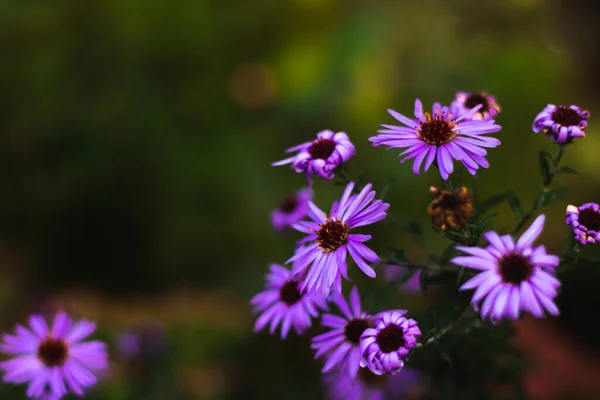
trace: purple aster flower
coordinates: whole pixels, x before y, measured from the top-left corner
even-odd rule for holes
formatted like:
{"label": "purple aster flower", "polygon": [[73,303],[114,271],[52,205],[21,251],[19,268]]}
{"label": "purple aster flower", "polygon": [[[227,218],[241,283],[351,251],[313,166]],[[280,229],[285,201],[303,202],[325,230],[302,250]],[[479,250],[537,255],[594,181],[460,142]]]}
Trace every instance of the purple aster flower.
{"label": "purple aster flower", "polygon": [[279,166],[291,163],[295,171],[299,173],[303,173],[308,177],[315,175],[325,179],[332,179],[334,176],[334,170],[347,161],[355,154],[355,147],[350,141],[346,133],[342,132],[335,133],[329,130],[325,130],[317,134],[317,139],[311,142],[307,142],[288,149],[286,152],[298,152],[295,155],[286,159],[273,163],[272,166]]}
{"label": "purple aster flower", "polygon": [[401,370],[404,365],[404,359],[408,354],[410,350],[416,347],[417,343],[417,339],[421,336],[421,332],[416,321],[412,319],[408,319],[403,316],[405,312],[403,309],[384,312],[378,314],[373,328],[369,328],[364,331],[361,337],[360,342],[361,353],[363,358],[362,364],[367,366],[374,374],[379,375],[385,373],[389,373],[393,374]]}
{"label": "purple aster flower", "polygon": [[459,110],[456,106],[449,107],[434,103],[431,114],[423,111],[421,101],[416,99],[414,111],[416,119],[411,119],[392,110],[387,110],[391,115],[405,126],[381,125],[387,129],[379,130],[379,135],[369,138],[374,146],[385,145],[389,148],[408,148],[400,154],[405,156],[401,162],[414,158],[413,171],[415,175],[419,174],[421,165],[425,161],[425,172],[436,160],[442,177],[445,181],[453,171],[453,160],[461,161],[469,172],[474,175],[479,166],[486,168],[490,165],[484,157],[487,153],[484,147],[493,148],[501,144],[498,139],[482,136],[486,134],[500,131],[501,126],[494,124],[494,120],[469,120],[482,107],[478,106],[461,115]]}
{"label": "purple aster flower", "polygon": [[418,371],[408,368],[406,368],[394,375],[377,375],[373,373],[367,367],[361,367],[355,380],[346,374],[337,372],[333,372],[326,375],[324,380],[326,384],[330,399],[335,400],[384,400],[389,398],[398,399],[417,398],[420,387],[421,376]]}
{"label": "purple aster flower", "polygon": [[484,92],[457,92],[452,106],[458,108],[460,115],[467,113],[477,106],[481,106],[476,113],[472,114],[468,119],[475,120],[487,120],[495,118],[500,112],[501,108],[497,103],[494,97],[489,95]]}
{"label": "purple aster flower", "polygon": [[350,293],[349,304],[341,294],[334,295],[331,300],[338,306],[343,315],[342,317],[325,313],[322,318],[322,325],[333,330],[315,337],[312,341],[312,348],[317,350],[315,357],[318,357],[326,353],[330,353],[328,358],[322,370],[324,373],[329,371],[336,366],[340,368],[352,378],[355,378],[360,365],[361,354],[359,345],[361,336],[365,329],[371,327],[371,320],[369,315],[361,310],[360,297],[357,289],[355,286]]}
{"label": "purple aster flower", "polygon": [[572,229],[578,242],[583,245],[590,243],[594,243],[600,240],[600,206],[595,203],[587,203],[578,207],[571,205],[568,206],[566,210],[566,222]]}
{"label": "purple aster flower", "polygon": [[166,342],[164,332],[161,326],[155,323],[146,323],[135,328],[129,331],[124,332],[118,337],[117,348],[120,354],[126,358],[133,358],[138,357],[146,359],[151,359],[160,357],[164,353]]}
{"label": "purple aster flower", "polygon": [[515,243],[510,235],[499,236],[496,232],[491,231],[483,234],[490,244],[485,248],[457,246],[457,249],[470,255],[452,258],[453,264],[482,271],[461,286],[460,290],[476,289],[471,302],[475,310],[479,311],[479,302],[483,301],[481,308],[481,315],[484,319],[488,317],[494,322],[504,319],[517,320],[521,310],[528,311],[536,317],[542,317],[545,309],[550,315],[558,315],[559,311],[554,302],[560,282],[553,276],[553,269],[559,265],[559,257],[547,254],[544,246],[533,247],[534,242],[542,232],[545,216],[541,214]]}
{"label": "purple aster flower", "polygon": [[575,138],[581,138],[585,136],[585,130],[588,124],[589,112],[585,110],[581,110],[578,106],[573,105],[569,106],[563,105],[557,106],[549,103],[535,118],[532,128],[535,133],[542,132],[557,143],[570,143]]}
{"label": "purple aster flower", "polygon": [[372,278],[377,275],[372,267],[365,262],[379,263],[377,254],[362,243],[371,239],[371,235],[357,234],[350,234],[351,229],[371,224],[385,218],[387,209],[390,205],[379,200],[373,201],[375,194],[371,184],[366,184],[359,194],[351,195],[354,186],[352,182],[347,185],[340,201],[333,203],[329,216],[317,207],[314,203],[310,201],[308,215],[313,221],[304,221],[294,224],[292,228],[309,235],[301,241],[309,245],[297,249],[295,255],[286,262],[294,262],[294,274],[301,274],[309,267],[302,289],[310,291],[320,291],[324,296],[328,296],[333,287],[334,293],[341,293],[341,275],[348,281],[346,256],[348,252],[359,268],[368,276]]}
{"label": "purple aster flower", "polygon": [[29,382],[26,394],[31,398],[58,399],[70,392],[82,396],[85,389],[94,385],[97,381],[95,374],[108,367],[106,344],[99,341],[81,341],[94,332],[95,324],[85,320],[74,323],[64,312],[59,312],[55,317],[51,330],[47,325],[45,319],[39,315],[34,315],[29,318],[30,330],[19,324],[15,329],[15,335],[9,334],[4,334],[3,341],[0,345],[0,351],[15,356],[13,359],[0,363],[0,367],[4,372],[3,381],[18,384]]}
{"label": "purple aster flower", "polygon": [[312,197],[312,191],[309,189],[303,189],[295,193],[286,197],[285,197],[278,207],[278,208],[273,211],[271,215],[272,224],[276,229],[280,230],[296,223],[306,217],[308,209],[308,204]]}
{"label": "purple aster flower", "polygon": [[270,273],[266,276],[267,281],[264,291],[254,297],[251,302],[257,314],[261,314],[255,323],[255,332],[259,331],[270,323],[270,333],[272,334],[281,322],[281,337],[285,339],[292,326],[299,336],[312,325],[311,317],[316,317],[321,309],[327,311],[326,298],[317,293],[307,293],[301,291],[302,281],[291,276],[291,271],[277,264],[271,264]]}

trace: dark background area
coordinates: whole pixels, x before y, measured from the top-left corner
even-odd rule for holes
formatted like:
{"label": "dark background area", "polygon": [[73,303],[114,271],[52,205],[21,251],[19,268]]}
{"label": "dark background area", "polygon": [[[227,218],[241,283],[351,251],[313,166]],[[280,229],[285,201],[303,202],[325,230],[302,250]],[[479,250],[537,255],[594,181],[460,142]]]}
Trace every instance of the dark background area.
{"label": "dark background area", "polygon": [[[382,123],[394,123],[386,108],[410,115],[416,96],[426,104],[450,102],[457,90],[484,90],[495,95],[504,110],[499,118],[501,147],[489,150],[490,168],[476,174],[482,198],[514,189],[525,208],[534,200],[539,180],[537,150],[554,151],[552,142],[530,130],[534,117],[547,103],[576,104],[592,112],[586,138],[571,145],[562,161],[580,174],[559,176],[552,185],[572,188],[566,197],[546,208],[547,222],[541,240],[552,253],[558,253],[568,232],[564,222],[565,206],[600,200],[600,125],[597,121],[600,53],[597,43],[599,6],[595,1],[510,0],[502,1],[251,0],[247,1],[63,0],[48,2],[5,0],[0,6],[0,326],[4,331],[50,304],[63,306],[75,316],[98,320],[100,336],[114,347],[120,332],[150,322],[163,328],[168,349],[151,376],[132,378],[130,366],[115,352],[110,373],[92,395],[100,399],[312,399],[322,397],[318,362],[313,362],[307,337],[281,341],[277,336],[253,335],[249,298],[261,289],[268,264],[287,260],[299,235],[277,233],[270,227],[269,214],[284,196],[305,185],[303,178],[286,167],[272,168],[269,163],[284,158],[285,148],[310,140],[323,129],[347,132],[358,151],[348,165],[348,173],[382,186],[391,176],[394,181],[387,198],[395,217],[420,223],[430,249],[439,252],[449,243],[428,227],[429,186],[441,183],[435,170],[414,177],[409,164],[400,165],[395,152],[372,147],[368,140]],[[575,343],[589,359],[596,346],[598,264],[568,273],[560,301],[564,314],[548,328],[526,322],[523,332],[555,332],[547,345],[553,348]],[[370,228],[373,249],[384,254],[391,246],[405,248],[419,256],[407,234],[384,222]],[[341,194],[341,188],[321,180],[316,183],[316,203],[324,207]],[[517,223],[508,205],[501,205],[493,229],[509,231]],[[0,387],[1,398],[22,399],[23,388]],[[587,364],[572,363],[574,373],[593,370],[594,359]],[[427,302],[419,295],[401,300],[418,308]],[[535,358],[542,341],[524,342]],[[538,392],[538,398],[558,398],[560,391]]]}

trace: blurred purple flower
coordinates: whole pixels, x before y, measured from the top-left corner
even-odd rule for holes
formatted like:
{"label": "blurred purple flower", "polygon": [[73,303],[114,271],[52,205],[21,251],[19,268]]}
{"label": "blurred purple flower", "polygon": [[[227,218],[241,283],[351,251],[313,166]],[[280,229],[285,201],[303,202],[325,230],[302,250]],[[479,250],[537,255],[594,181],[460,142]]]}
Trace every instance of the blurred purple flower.
{"label": "blurred purple flower", "polygon": [[330,353],[322,370],[324,373],[330,371],[333,367],[337,367],[352,378],[355,378],[360,365],[361,354],[359,345],[361,336],[365,329],[371,327],[371,323],[370,316],[366,313],[361,311],[360,299],[358,290],[355,286],[350,293],[349,304],[341,294],[333,295],[331,299],[339,308],[343,315],[342,317],[329,314],[323,314],[321,324],[326,327],[333,329],[329,331],[313,338],[311,347],[317,351],[314,357],[318,357],[326,353]]}
{"label": "blurred purple flower", "polygon": [[58,399],[70,392],[82,396],[85,389],[95,385],[98,380],[94,374],[108,368],[106,344],[99,341],[81,341],[94,332],[95,324],[85,320],[75,323],[63,312],[58,312],[55,318],[51,329],[49,329],[44,318],[39,315],[32,315],[29,319],[30,330],[19,324],[15,329],[15,335],[9,334],[3,334],[3,341],[0,345],[0,351],[17,357],[7,361],[0,363],[0,367],[4,372],[3,381],[18,384],[29,382],[26,394],[31,398]]}
{"label": "blurred purple flower", "polygon": [[308,204],[312,197],[312,191],[309,189],[303,189],[289,196],[287,196],[271,214],[271,220],[274,227],[279,230],[292,225],[300,221],[307,216],[308,208]]}
{"label": "blurred purple flower", "polygon": [[554,302],[560,282],[554,277],[552,270],[560,263],[557,256],[547,254],[544,246],[533,247],[534,242],[542,232],[545,216],[540,215],[515,243],[510,235],[499,236],[496,232],[490,231],[483,234],[490,244],[485,248],[457,246],[457,249],[470,255],[452,258],[454,264],[482,271],[461,286],[460,290],[476,289],[471,302],[475,310],[479,311],[479,302],[483,300],[481,315],[484,319],[488,317],[494,322],[504,318],[516,320],[522,310],[531,312],[535,317],[542,317],[545,309],[550,315],[558,315],[559,311]]}
{"label": "blurred purple flower", "polygon": [[347,185],[340,201],[333,203],[329,216],[310,201],[308,216],[314,221],[305,221],[294,224],[293,228],[308,235],[300,242],[309,244],[305,247],[298,248],[294,256],[285,263],[294,262],[294,275],[300,275],[310,266],[301,290],[318,291],[324,296],[328,296],[333,287],[334,293],[341,293],[341,276],[348,280],[346,256],[348,252],[363,273],[372,278],[376,276],[375,270],[367,264],[366,260],[372,263],[380,262],[377,254],[363,243],[371,239],[371,235],[357,234],[350,234],[351,229],[358,227],[372,224],[385,218],[387,209],[390,205],[379,200],[373,201],[376,193],[371,189],[373,185],[367,184],[358,195],[351,195],[354,186],[352,182]]}
{"label": "blurred purple flower", "polygon": [[452,104],[453,107],[459,110],[459,115],[466,114],[477,106],[481,106],[476,113],[472,114],[468,119],[473,120],[488,120],[493,119],[500,113],[501,108],[497,103],[494,97],[482,92],[457,92],[455,99]]}
{"label": "blurred purple flower", "polygon": [[498,139],[482,135],[499,131],[501,126],[494,124],[494,120],[469,120],[481,107],[476,107],[461,115],[458,108],[442,106],[438,103],[433,104],[432,113],[424,112],[421,102],[417,99],[415,103],[414,112],[416,119],[411,119],[392,110],[387,110],[391,115],[405,126],[381,125],[387,129],[377,131],[379,135],[369,138],[374,146],[385,145],[389,148],[409,148],[400,154],[405,156],[401,162],[414,158],[413,173],[419,175],[421,164],[425,161],[425,172],[436,161],[442,178],[446,181],[453,170],[453,160],[461,161],[469,172],[474,175],[479,166],[486,168],[490,165],[484,157],[487,153],[484,147],[493,148],[501,144]]}
{"label": "blurred purple flower", "polygon": [[[391,282],[397,281],[410,272],[409,268],[399,265],[383,265],[383,271],[384,279]],[[404,293],[409,294],[415,294],[420,292],[420,283],[419,278],[420,274],[420,270],[416,270],[411,276],[408,280],[398,286],[398,290]]]}
{"label": "blurred purple flower", "polygon": [[585,110],[581,110],[578,106],[573,105],[569,106],[563,105],[557,106],[549,103],[535,118],[532,128],[535,133],[542,132],[556,143],[570,143],[575,138],[581,138],[585,136],[585,130],[588,124],[589,112]]}
{"label": "blurred purple flower", "polygon": [[374,327],[365,330],[362,335],[360,341],[360,346],[363,359],[360,365],[367,366],[375,375],[380,375],[384,373],[389,373],[393,374],[401,370],[404,365],[404,358],[408,355],[410,350],[415,348],[417,344],[417,339],[421,336],[421,332],[416,321],[412,319],[408,319],[403,316],[404,310],[394,310],[377,314],[377,321]]}
{"label": "blurred purple flower", "polygon": [[117,349],[121,355],[127,358],[141,357],[142,358],[154,358],[160,356],[164,351],[166,341],[162,327],[154,323],[148,323],[135,327],[134,329],[124,332],[119,336],[117,344]]}
{"label": "blurred purple flower", "polygon": [[596,203],[586,203],[578,207],[569,204],[566,210],[566,224],[571,227],[578,242],[583,245],[590,243],[594,243],[600,240],[600,206]]}
{"label": "blurred purple flower", "polygon": [[379,375],[373,374],[367,367],[361,367],[355,380],[346,374],[335,371],[326,375],[324,380],[329,394],[329,398],[333,400],[374,400],[397,399],[407,399],[414,393],[418,391],[421,379],[419,372],[413,369],[406,368],[394,375]]}
{"label": "blurred purple flower", "polygon": [[292,168],[299,173],[303,173],[309,178],[315,175],[325,179],[332,179],[334,176],[334,170],[347,161],[355,154],[355,147],[350,141],[346,133],[342,132],[335,133],[329,130],[325,130],[317,134],[317,139],[312,141],[301,144],[286,150],[287,153],[296,152],[298,153],[286,159],[273,163],[272,166],[279,166],[288,164],[292,164]]}
{"label": "blurred purple flower", "polygon": [[291,276],[290,270],[273,263],[270,267],[270,273],[266,276],[267,281],[264,291],[255,296],[251,301],[255,313],[260,314],[255,325],[255,332],[259,331],[270,323],[270,333],[272,334],[281,322],[281,336],[284,340],[292,326],[299,336],[312,325],[311,317],[316,317],[320,310],[327,310],[326,298],[317,293],[311,293],[301,292],[302,281]]}

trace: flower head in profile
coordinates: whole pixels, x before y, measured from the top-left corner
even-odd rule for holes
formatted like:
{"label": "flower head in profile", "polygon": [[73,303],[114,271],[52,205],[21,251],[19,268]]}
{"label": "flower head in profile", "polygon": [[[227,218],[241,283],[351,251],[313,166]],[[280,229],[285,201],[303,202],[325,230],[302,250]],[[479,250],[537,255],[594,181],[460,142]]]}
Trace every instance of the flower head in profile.
{"label": "flower head in profile", "polygon": [[486,120],[493,119],[500,113],[501,109],[494,97],[484,92],[457,92],[452,106],[457,108],[461,115],[469,112],[476,107],[480,106],[477,112],[471,115],[468,119],[475,120]]}
{"label": "flower head in profile", "polygon": [[285,339],[290,329],[293,328],[299,336],[312,325],[311,318],[318,316],[319,312],[327,309],[326,298],[317,293],[308,293],[301,291],[302,281],[291,276],[291,271],[277,264],[272,264],[267,279],[265,290],[257,295],[251,300],[255,313],[260,314],[255,325],[255,332],[259,331],[269,324],[271,335],[281,323],[281,337]]}
{"label": "flower head in profile", "polygon": [[408,148],[399,155],[404,156],[401,162],[414,158],[413,173],[418,176],[422,163],[426,172],[436,160],[442,178],[446,181],[454,169],[453,160],[461,161],[469,172],[474,175],[479,167],[487,168],[489,165],[485,157],[487,153],[484,148],[494,148],[500,144],[500,140],[483,135],[499,131],[501,127],[492,120],[469,120],[482,107],[478,106],[465,113],[460,114],[460,110],[455,106],[451,108],[435,103],[432,108],[432,113],[424,112],[421,102],[417,99],[415,103],[414,112],[416,119],[411,119],[392,110],[387,110],[391,115],[405,126],[381,125],[386,129],[378,131],[379,135],[369,138],[374,146],[385,145],[389,148]]}
{"label": "flower head in profile", "polygon": [[347,161],[355,154],[355,147],[350,141],[346,133],[342,132],[335,133],[329,130],[325,130],[317,134],[317,139],[290,148],[285,152],[298,152],[293,156],[272,164],[272,166],[279,166],[288,164],[292,164],[292,168],[299,173],[303,173],[309,178],[315,175],[324,179],[332,179],[334,176],[334,170]]}
{"label": "flower head in profile", "polygon": [[294,262],[294,275],[302,274],[307,270],[302,290],[315,291],[321,292],[324,296],[328,296],[333,287],[334,293],[341,293],[341,276],[349,280],[347,273],[347,253],[351,256],[359,268],[368,276],[372,278],[376,276],[375,271],[366,262],[376,263],[380,261],[378,255],[363,243],[371,239],[370,235],[350,233],[352,229],[374,223],[385,218],[388,204],[378,200],[373,201],[376,193],[371,189],[372,185],[368,184],[357,194],[351,195],[355,183],[348,183],[340,201],[333,203],[329,216],[310,201],[308,215],[312,221],[303,221],[293,225],[293,228],[308,235],[301,241],[307,246],[298,248],[295,255],[286,262]]}
{"label": "flower head in profile", "polygon": [[432,186],[429,191],[436,197],[430,203],[428,207],[428,213],[431,219],[432,224],[444,230],[452,229],[456,229],[468,223],[469,219],[475,212],[471,195],[465,186],[453,191],[440,190]]}
{"label": "flower head in profile", "polygon": [[86,389],[96,384],[97,380],[95,375],[108,367],[106,344],[99,341],[82,341],[95,331],[95,323],[84,320],[75,323],[63,311],[55,315],[51,329],[41,315],[34,315],[29,318],[29,329],[21,325],[16,325],[15,334],[4,334],[0,349],[3,353],[14,355],[13,359],[0,363],[0,367],[4,372],[4,381],[19,384],[29,382],[26,394],[31,398],[59,399],[70,392],[82,396]]}
{"label": "flower head in profile", "polygon": [[570,143],[576,138],[583,138],[585,135],[585,130],[588,124],[589,112],[585,110],[581,110],[578,106],[572,105],[568,106],[564,105],[557,106],[549,103],[535,118],[532,128],[535,133],[542,132],[556,143],[563,144]]}
{"label": "flower head in profile", "polygon": [[406,400],[419,398],[419,394],[421,383],[421,376],[418,371],[406,367],[395,375],[377,375],[372,372],[366,367],[361,367],[355,379],[342,372],[334,371],[327,374],[324,379],[330,400],[372,400],[401,399]]}
{"label": "flower head in profile", "polygon": [[417,339],[421,336],[421,332],[415,320],[404,317],[405,310],[395,310],[379,313],[374,320],[374,326],[364,331],[360,340],[360,345],[363,362],[374,374],[379,375],[386,373],[394,374],[402,369],[404,365],[404,359],[409,354],[410,350],[415,348],[417,344]]}
{"label": "flower head in profile", "polygon": [[583,245],[600,241],[600,206],[596,203],[587,203],[578,207],[571,205],[568,206],[566,210],[566,224],[571,227],[578,242]]}
{"label": "flower head in profile", "polygon": [[342,316],[338,316],[329,314],[324,314],[322,318],[322,325],[332,330],[313,338],[311,347],[317,351],[315,357],[318,357],[328,353],[327,360],[322,370],[325,373],[336,367],[352,378],[355,378],[360,365],[361,354],[359,345],[361,336],[365,329],[371,327],[371,317],[366,313],[361,311],[360,297],[357,289],[355,286],[350,293],[349,304],[341,294],[333,295],[331,300],[336,304],[342,313]]}
{"label": "flower head in profile", "polygon": [[272,224],[276,229],[280,230],[290,226],[300,221],[307,216],[308,204],[312,197],[312,191],[309,189],[303,189],[284,198],[279,205],[271,214],[271,218]]}
{"label": "flower head in profile", "polygon": [[457,246],[458,250],[465,252],[469,255],[452,258],[454,264],[480,271],[477,275],[462,285],[461,290],[476,289],[471,302],[476,311],[479,311],[479,303],[483,301],[480,311],[482,318],[489,318],[494,322],[504,319],[517,320],[521,311],[527,311],[539,318],[543,316],[545,311],[552,315],[558,315],[559,311],[554,302],[560,282],[555,278],[553,270],[559,263],[559,257],[547,254],[543,244],[534,248],[533,244],[543,230],[545,215],[540,215],[515,243],[510,235],[499,236],[496,232],[490,231],[483,234],[490,244],[486,248]]}

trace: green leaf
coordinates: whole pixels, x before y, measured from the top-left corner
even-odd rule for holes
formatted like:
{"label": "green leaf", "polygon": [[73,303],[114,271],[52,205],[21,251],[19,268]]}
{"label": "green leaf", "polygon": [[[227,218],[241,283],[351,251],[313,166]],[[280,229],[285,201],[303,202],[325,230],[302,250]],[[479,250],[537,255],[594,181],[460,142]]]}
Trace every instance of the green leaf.
{"label": "green leaf", "polygon": [[551,154],[545,151],[540,150],[539,153],[539,164],[540,170],[542,177],[544,183],[546,183],[548,179],[550,172],[550,167],[547,160],[549,159],[554,163],[553,159]]}
{"label": "green leaf", "polygon": [[390,252],[389,261],[394,264],[406,265],[410,265],[411,263],[407,258],[405,254],[405,250],[401,249],[392,249]]}
{"label": "green leaf", "polygon": [[560,189],[545,191],[541,194],[539,201],[539,207],[543,207],[553,202],[562,198],[568,192],[568,188],[560,188]]}
{"label": "green leaf", "polygon": [[443,266],[447,264],[454,253],[458,253],[459,252],[455,250],[455,244],[450,244],[445,248],[440,257],[439,262],[440,265]]}
{"label": "green leaf", "polygon": [[420,288],[421,292],[425,293],[427,291],[428,285],[429,275],[428,277],[428,272],[426,269],[422,269],[420,273],[419,280]]}
{"label": "green leaf", "polygon": [[562,167],[557,170],[556,170],[555,174],[577,174],[577,171],[572,168],[565,166],[566,167]]}
{"label": "green leaf", "polygon": [[463,244],[464,240],[464,237],[463,237],[459,234],[453,231],[445,231],[435,226],[432,226],[433,229],[445,237],[457,243],[462,244]]}
{"label": "green leaf", "polygon": [[499,194],[494,196],[482,202],[478,207],[481,213],[484,213],[486,210],[507,200],[507,195],[508,194],[504,193],[503,194]]}
{"label": "green leaf", "polygon": [[379,194],[378,198],[382,200],[383,200],[387,197],[386,196],[393,185],[395,183],[393,178],[391,177],[387,179],[382,188],[379,192]]}
{"label": "green leaf", "polygon": [[500,214],[498,213],[493,213],[486,217],[478,226],[479,231],[480,233],[484,231],[494,218]]}
{"label": "green leaf", "polygon": [[523,215],[521,206],[520,202],[518,198],[512,190],[506,194],[508,203],[513,212],[516,214],[517,218],[519,221],[522,219]]}

